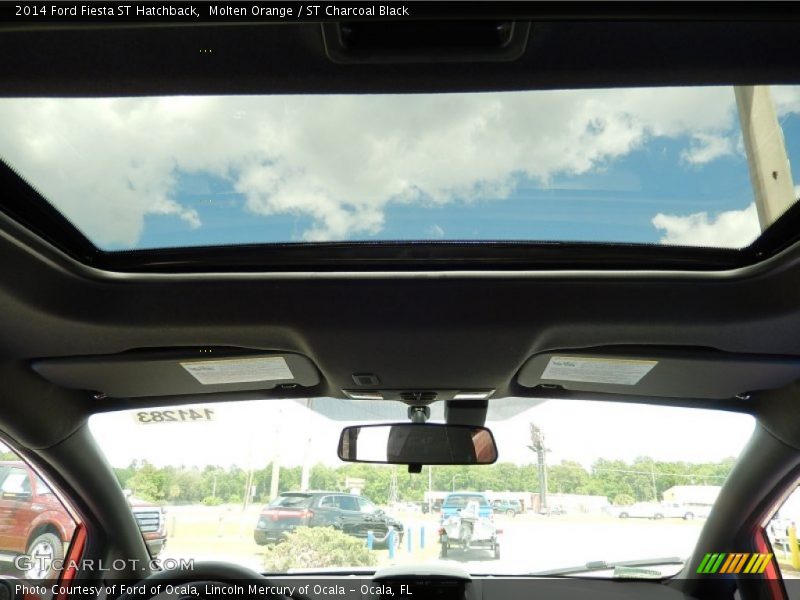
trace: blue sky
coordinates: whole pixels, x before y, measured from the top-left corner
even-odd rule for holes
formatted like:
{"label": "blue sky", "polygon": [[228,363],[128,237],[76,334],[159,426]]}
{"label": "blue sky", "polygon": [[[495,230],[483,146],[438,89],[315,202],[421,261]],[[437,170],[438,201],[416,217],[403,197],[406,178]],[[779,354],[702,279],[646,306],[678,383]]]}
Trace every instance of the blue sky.
{"label": "blue sky", "polygon": [[[684,164],[679,157],[689,140],[685,137],[677,139],[656,139],[645,147],[609,164],[602,172],[556,178],[548,188],[524,176],[516,176],[517,186],[509,197],[436,204],[432,203],[394,204],[387,207],[385,225],[379,233],[361,239],[388,240],[442,239],[449,240],[555,240],[658,243],[661,234],[651,222],[656,213],[683,214],[705,211],[712,213],[743,209],[753,200],[745,156],[738,154],[723,157],[702,166]],[[247,211],[245,195],[234,192],[229,181],[202,174],[181,176],[176,195],[179,204],[196,208],[203,225],[195,230],[175,215],[148,215],[138,247],[145,248],[242,243],[299,242],[313,220],[309,215],[279,214],[264,216]],[[794,118],[793,129],[799,129]]]}
{"label": "blue sky", "polygon": [[[667,88],[404,96],[230,97],[99,99],[3,99],[0,108],[0,154],[99,247],[105,250],[254,243],[359,240],[547,240],[664,243],[745,247],[759,232],[732,88]],[[800,163],[800,88],[772,87],[790,161]]]}

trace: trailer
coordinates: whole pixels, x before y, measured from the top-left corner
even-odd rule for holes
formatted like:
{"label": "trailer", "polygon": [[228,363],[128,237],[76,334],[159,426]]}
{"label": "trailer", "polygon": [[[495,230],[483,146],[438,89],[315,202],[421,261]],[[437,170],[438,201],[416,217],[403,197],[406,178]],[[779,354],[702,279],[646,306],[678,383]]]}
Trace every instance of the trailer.
{"label": "trailer", "polygon": [[456,514],[443,520],[439,533],[442,558],[447,557],[451,548],[458,548],[464,552],[478,548],[487,549],[492,552],[495,559],[500,559],[500,552],[499,531],[492,518],[482,517],[478,514],[480,509],[478,502],[472,501],[467,506]]}

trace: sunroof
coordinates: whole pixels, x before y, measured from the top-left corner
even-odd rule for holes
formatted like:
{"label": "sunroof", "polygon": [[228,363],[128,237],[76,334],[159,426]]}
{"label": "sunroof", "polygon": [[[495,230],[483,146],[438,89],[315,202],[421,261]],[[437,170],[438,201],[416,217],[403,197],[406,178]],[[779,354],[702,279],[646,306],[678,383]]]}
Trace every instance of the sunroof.
{"label": "sunroof", "polygon": [[232,96],[80,99],[0,99],[0,157],[102,251],[293,242],[410,240],[431,241],[576,241],[744,248],[795,200],[800,189],[791,178],[790,163],[800,155],[800,87],[761,86],[542,91],[406,95]]}

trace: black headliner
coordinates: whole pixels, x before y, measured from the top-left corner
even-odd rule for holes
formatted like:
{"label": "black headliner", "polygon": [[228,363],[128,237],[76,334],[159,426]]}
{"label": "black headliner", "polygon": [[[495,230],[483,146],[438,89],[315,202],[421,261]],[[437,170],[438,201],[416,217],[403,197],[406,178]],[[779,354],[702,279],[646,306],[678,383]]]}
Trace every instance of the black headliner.
{"label": "black headliner", "polygon": [[[533,22],[526,54],[517,61],[505,63],[387,64],[334,64],[326,56],[319,23],[174,26],[84,27],[44,26],[40,28],[7,26],[0,36],[0,55],[7,57],[0,66],[3,95],[91,96],[95,95],[433,92],[595,87],[778,83],[797,82],[798,65],[795,59],[797,12],[790,3],[736,3],[728,7],[734,16],[718,22],[720,10],[717,3],[639,4],[625,3],[602,20],[585,20],[586,3],[566,2],[554,4],[515,3],[527,10]],[[199,54],[198,48],[214,48],[213,54]],[[589,10],[597,15],[603,10],[592,6]],[[414,26],[397,22],[398,27]]]}

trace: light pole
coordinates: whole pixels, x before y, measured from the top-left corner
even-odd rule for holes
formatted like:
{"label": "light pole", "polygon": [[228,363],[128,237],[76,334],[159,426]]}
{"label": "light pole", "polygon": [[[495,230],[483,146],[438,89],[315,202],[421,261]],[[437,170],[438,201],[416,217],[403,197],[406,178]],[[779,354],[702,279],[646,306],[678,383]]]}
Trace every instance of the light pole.
{"label": "light pole", "polygon": [[769,86],[734,86],[734,90],[743,138],[761,231],[765,230],[793,204],[796,200],[790,166],[785,146],[784,137],[772,98]]}
{"label": "light pole", "polygon": [[455,491],[455,480],[460,476],[457,474],[455,475],[453,475],[451,479],[451,488],[454,493]]}
{"label": "light pole", "polygon": [[650,467],[652,483],[654,495],[654,500],[657,504],[658,500],[658,494],[655,476],[655,471],[654,464],[652,461]]}
{"label": "light pole", "polygon": [[282,407],[278,413],[278,418],[276,422],[275,437],[275,442],[273,448],[272,477],[271,478],[270,493],[269,497],[270,501],[277,497],[279,489],[280,463],[281,458],[280,453],[281,448],[280,443],[280,430],[278,424],[282,422],[283,410]]}
{"label": "light pole", "polygon": [[546,455],[547,449],[545,443],[545,437],[543,431],[533,423],[529,423],[531,444],[527,447],[537,455],[539,485],[539,497],[540,511],[547,511],[547,488]]}
{"label": "light pole", "polygon": [[[311,458],[312,435],[310,430],[305,443],[303,464],[301,472],[301,482],[300,487],[301,491],[307,491],[309,487],[310,472],[311,468],[310,462]],[[313,399],[306,399],[306,408],[313,411]]]}
{"label": "light pole", "polygon": [[429,465],[428,474],[428,512],[431,513],[432,511],[432,504],[433,500],[432,493],[433,492],[432,487],[432,467],[433,466]]}

